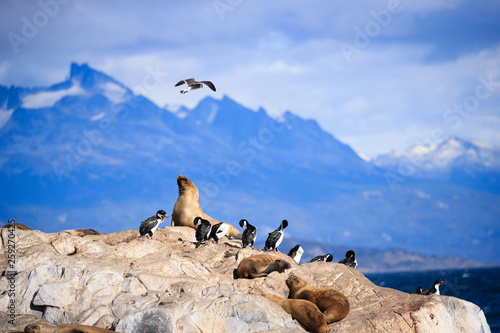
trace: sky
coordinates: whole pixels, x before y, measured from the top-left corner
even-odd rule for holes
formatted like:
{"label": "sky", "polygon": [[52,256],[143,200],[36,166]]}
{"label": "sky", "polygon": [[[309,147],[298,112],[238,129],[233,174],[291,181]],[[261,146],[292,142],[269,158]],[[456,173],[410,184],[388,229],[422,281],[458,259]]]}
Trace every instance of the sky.
{"label": "sky", "polygon": [[[415,144],[438,143],[445,137],[456,137],[500,147],[500,2],[496,0],[399,0],[358,2],[323,0],[300,1],[226,0],[142,1],[47,0],[33,1],[0,0],[0,85],[31,87],[52,85],[67,79],[71,62],[84,63],[107,74],[161,106],[174,110],[181,105],[191,108],[208,95],[220,99],[225,95],[254,110],[262,107],[273,117],[289,111],[302,117],[315,119],[323,128],[364,156],[369,156],[403,150]],[[182,95],[174,83],[190,77],[201,80],[210,80],[217,86],[217,92],[206,89]]]}

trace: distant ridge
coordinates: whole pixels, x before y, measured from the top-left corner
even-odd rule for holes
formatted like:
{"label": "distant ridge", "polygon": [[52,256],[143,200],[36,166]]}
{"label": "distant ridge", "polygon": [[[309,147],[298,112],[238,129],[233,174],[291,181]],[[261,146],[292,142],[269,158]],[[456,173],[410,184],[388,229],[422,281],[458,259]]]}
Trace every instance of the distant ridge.
{"label": "distant ridge", "polygon": [[493,147],[466,141],[456,137],[451,137],[438,144],[414,146],[404,151],[380,155],[373,159],[372,163],[379,167],[412,177],[450,182],[478,189],[490,191],[494,193],[500,193],[500,147]]}
{"label": "distant ridge", "polygon": [[[427,255],[441,255],[488,262],[498,262],[500,201],[494,168],[484,164],[489,149],[455,139],[436,148],[424,158],[434,161],[456,141],[466,152],[476,152],[478,158],[470,159],[468,153],[457,159],[450,159],[450,177],[438,177],[421,168],[410,175],[400,176],[397,162],[384,164],[381,157],[372,163],[363,160],[350,147],[327,132],[313,119],[304,119],[288,111],[278,118],[270,117],[263,107],[253,111],[226,96],[219,100],[209,97],[203,99],[192,109],[181,106],[174,111],[158,106],[145,97],[136,95],[130,89],[109,76],[85,64],[71,64],[70,73],[66,80],[48,87],[29,88],[0,86],[0,165],[0,184],[5,191],[0,191],[0,220],[12,219],[48,233],[71,228],[92,228],[106,233],[137,228],[137,223],[160,209],[170,212],[177,198],[176,176],[180,174],[188,176],[199,188],[201,205],[208,214],[220,220],[236,224],[243,217],[258,228],[260,237],[264,237],[285,217],[290,223],[287,232],[288,236],[331,244],[350,244],[368,248],[398,248]],[[386,173],[392,173],[398,181],[388,184]],[[492,149],[492,161],[499,161]]]}

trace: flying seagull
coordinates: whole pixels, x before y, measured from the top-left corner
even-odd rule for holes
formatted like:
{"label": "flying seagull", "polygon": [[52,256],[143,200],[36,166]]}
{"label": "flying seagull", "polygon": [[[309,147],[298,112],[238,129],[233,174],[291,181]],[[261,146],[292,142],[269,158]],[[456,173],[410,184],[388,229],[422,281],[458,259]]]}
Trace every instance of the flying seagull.
{"label": "flying seagull", "polygon": [[187,84],[187,88],[184,89],[179,92],[182,94],[184,94],[191,90],[195,90],[201,88],[203,88],[203,85],[207,85],[208,87],[214,91],[216,91],[216,89],[214,85],[211,81],[197,81],[193,79],[195,78],[191,78],[189,79],[179,81],[175,86],[177,86],[175,87],[185,84]]}

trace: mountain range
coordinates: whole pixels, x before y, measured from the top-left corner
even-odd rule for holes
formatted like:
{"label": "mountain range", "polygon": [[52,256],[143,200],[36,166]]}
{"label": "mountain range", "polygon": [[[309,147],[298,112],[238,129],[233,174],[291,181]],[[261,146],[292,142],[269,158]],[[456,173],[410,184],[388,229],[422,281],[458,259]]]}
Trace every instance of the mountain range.
{"label": "mountain range", "polygon": [[68,79],[49,87],[0,87],[0,182],[1,186],[0,219],[13,219],[45,232],[74,228],[89,227],[104,233],[138,228],[138,223],[161,208],[170,212],[177,198],[176,176],[182,174],[191,179],[200,190],[200,204],[209,215],[234,225],[243,217],[258,227],[261,241],[286,218],[291,223],[285,232],[292,238],[355,248],[403,249],[429,255],[452,256],[484,262],[500,262],[497,247],[500,231],[500,150],[451,137],[434,146],[415,147],[405,152],[382,155],[366,162],[352,149],[321,128],[315,120],[302,118],[288,111],[278,118],[270,117],[264,109],[252,110],[225,96],[220,100],[207,97],[192,109],[181,107],[175,111],[157,105],[107,75],[82,64],[72,63]]}

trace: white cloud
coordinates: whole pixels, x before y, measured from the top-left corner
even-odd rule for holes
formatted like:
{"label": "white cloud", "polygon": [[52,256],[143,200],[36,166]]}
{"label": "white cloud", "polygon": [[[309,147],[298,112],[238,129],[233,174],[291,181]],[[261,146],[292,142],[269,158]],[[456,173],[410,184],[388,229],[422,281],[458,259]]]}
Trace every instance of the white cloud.
{"label": "white cloud", "polygon": [[437,201],[436,204],[438,208],[445,210],[449,210],[449,205],[441,201]]}
{"label": "white cloud", "polygon": [[64,223],[62,224],[66,223],[68,216],[68,214],[61,214],[57,216],[57,219],[59,223]]}
{"label": "white cloud", "polygon": [[95,115],[90,118],[91,121],[96,121],[101,119],[105,116],[105,112],[101,112]]}
{"label": "white cloud", "polygon": [[432,197],[429,194],[421,190],[416,189],[415,192],[419,198],[425,199],[429,199]]}

